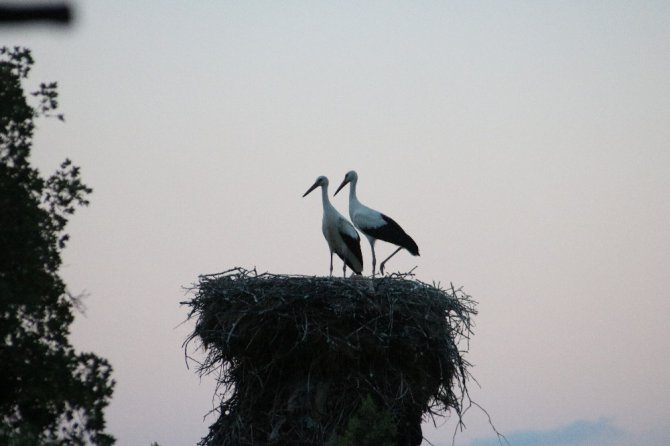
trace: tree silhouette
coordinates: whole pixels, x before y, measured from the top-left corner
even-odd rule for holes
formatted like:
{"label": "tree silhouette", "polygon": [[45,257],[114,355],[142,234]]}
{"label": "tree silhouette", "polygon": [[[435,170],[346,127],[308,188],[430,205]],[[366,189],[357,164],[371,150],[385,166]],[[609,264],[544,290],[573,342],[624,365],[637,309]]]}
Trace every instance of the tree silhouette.
{"label": "tree silhouette", "polygon": [[62,262],[61,253],[69,237],[63,230],[76,207],[88,205],[86,197],[93,191],[81,181],[79,168],[66,159],[55,173],[46,179],[31,165],[29,160],[36,119],[42,116],[54,116],[62,120],[63,116],[57,114],[57,83],[43,84],[32,95],[36,104],[31,106],[21,84],[27,78],[34,61],[28,48],[0,48],[0,445],[111,445],[116,440],[105,432],[104,408],[108,405],[113,390],[112,369],[108,362],[92,353],[76,353],[68,341],[69,329],[74,317],[73,311],[78,301],[68,291],[58,272]]}

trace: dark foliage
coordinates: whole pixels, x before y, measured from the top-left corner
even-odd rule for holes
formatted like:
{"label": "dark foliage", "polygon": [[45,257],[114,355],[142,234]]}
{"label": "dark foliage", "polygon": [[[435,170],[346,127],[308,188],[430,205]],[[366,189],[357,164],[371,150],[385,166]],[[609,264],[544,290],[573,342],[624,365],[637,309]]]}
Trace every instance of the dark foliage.
{"label": "dark foliage", "polygon": [[61,251],[69,240],[64,228],[76,207],[89,204],[86,197],[91,191],[81,180],[79,169],[66,159],[54,174],[45,179],[31,164],[29,159],[36,118],[43,116],[63,117],[54,113],[58,107],[56,83],[44,84],[32,95],[38,103],[30,106],[21,84],[28,76],[33,60],[29,50],[21,48],[0,48],[0,444],[17,445],[109,445],[114,443],[114,438],[104,432],[105,424],[103,412],[112,393],[111,367],[107,361],[91,353],[76,353],[68,341],[69,327],[74,318],[73,311],[77,298],[70,295],[58,272],[61,262]]}
{"label": "dark foliage", "polygon": [[184,303],[192,308],[189,317],[197,318],[195,330],[185,343],[186,353],[192,340],[207,353],[199,368],[200,374],[216,373],[219,384],[218,394],[221,399],[218,418],[200,444],[209,446],[267,444],[322,445],[345,434],[350,422],[369,395],[381,412],[390,414],[397,430],[396,445],[419,445],[422,437],[420,425],[423,417],[455,410],[460,415],[468,371],[457,342],[470,336],[470,317],[475,313],[474,302],[459,290],[445,290],[399,275],[375,279],[363,278],[349,279],[261,274],[237,268],[218,275],[201,276],[193,299]]}
{"label": "dark foliage", "polygon": [[397,441],[397,426],[393,418],[388,411],[380,410],[369,395],[361,404],[359,408],[350,418],[347,423],[346,428],[343,434],[327,444],[327,446],[394,446]]}

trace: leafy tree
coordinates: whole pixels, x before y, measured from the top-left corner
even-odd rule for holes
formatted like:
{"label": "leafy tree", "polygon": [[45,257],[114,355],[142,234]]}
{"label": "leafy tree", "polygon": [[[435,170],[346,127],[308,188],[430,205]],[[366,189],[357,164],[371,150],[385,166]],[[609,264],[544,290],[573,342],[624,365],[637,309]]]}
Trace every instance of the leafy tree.
{"label": "leafy tree", "polygon": [[29,49],[0,47],[0,444],[13,446],[34,445],[112,445],[116,440],[105,432],[104,410],[113,392],[112,368],[106,360],[91,353],[76,353],[68,340],[70,325],[73,321],[77,298],[69,294],[58,272],[61,262],[61,252],[69,239],[63,230],[76,207],[89,204],[86,197],[93,191],[81,181],[79,169],[66,159],[55,173],[46,179],[31,165],[29,159],[36,119],[43,116],[63,117],[55,113],[58,106],[56,83],[44,84],[34,94],[30,104],[21,84],[27,77],[34,62]]}

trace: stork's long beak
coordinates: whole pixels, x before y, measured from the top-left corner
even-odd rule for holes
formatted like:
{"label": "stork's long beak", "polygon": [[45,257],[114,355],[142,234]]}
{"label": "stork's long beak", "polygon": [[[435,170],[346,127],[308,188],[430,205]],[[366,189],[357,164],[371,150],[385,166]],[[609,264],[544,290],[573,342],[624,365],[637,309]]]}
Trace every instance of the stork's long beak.
{"label": "stork's long beak", "polygon": [[312,191],[319,186],[319,184],[317,180],[303,195],[303,197],[304,197],[310,193]]}
{"label": "stork's long beak", "polygon": [[345,177],[345,178],[341,184],[340,185],[335,192],[333,196],[337,195],[338,192],[347,184],[348,184],[349,180]]}

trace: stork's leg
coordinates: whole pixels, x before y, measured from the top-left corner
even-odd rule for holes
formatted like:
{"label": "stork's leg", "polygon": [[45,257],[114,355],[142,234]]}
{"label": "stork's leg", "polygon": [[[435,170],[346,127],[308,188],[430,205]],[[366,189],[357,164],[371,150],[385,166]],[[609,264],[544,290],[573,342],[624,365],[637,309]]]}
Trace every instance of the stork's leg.
{"label": "stork's leg", "polygon": [[372,274],[373,278],[375,277],[376,259],[375,251],[374,246],[374,240],[370,240],[370,244],[372,253],[372,262],[373,270]]}
{"label": "stork's leg", "polygon": [[343,277],[347,278],[346,277],[346,263],[343,262]]}
{"label": "stork's leg", "polygon": [[330,277],[332,277],[333,267],[333,254],[331,250],[330,257]]}
{"label": "stork's leg", "polygon": [[395,251],[380,264],[380,271],[382,275],[384,272],[384,267],[386,262],[398,252],[402,249],[404,248],[400,247]]}

